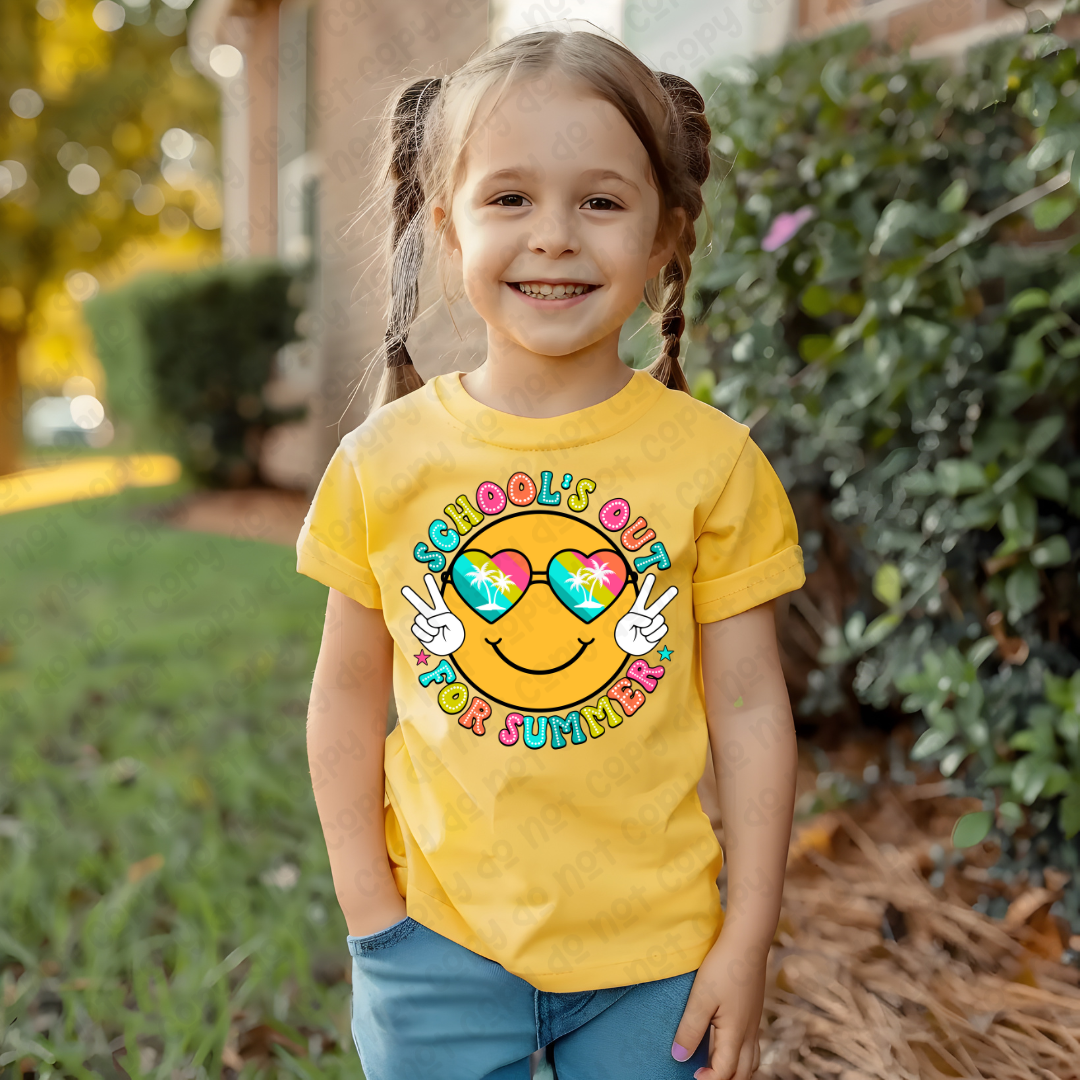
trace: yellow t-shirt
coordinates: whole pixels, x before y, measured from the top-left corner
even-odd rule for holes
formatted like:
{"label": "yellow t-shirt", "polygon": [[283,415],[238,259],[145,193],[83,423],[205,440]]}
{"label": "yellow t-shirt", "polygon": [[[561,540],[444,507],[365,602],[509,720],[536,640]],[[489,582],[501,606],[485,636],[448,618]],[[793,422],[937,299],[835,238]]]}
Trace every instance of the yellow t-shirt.
{"label": "yellow t-shirt", "polygon": [[801,586],[804,578],[795,520],[782,485],[743,424],[638,370],[622,390],[599,405],[548,419],[523,418],[484,407],[469,396],[455,371],[377,411],[343,439],[323,477],[298,540],[298,570],[370,607],[382,608],[394,648],[394,686],[399,722],[385,742],[386,840],[398,887],[414,919],[546,991],[579,991],[655,980],[696,970],[718,936],[723,919],[716,880],[724,857],[696,793],[708,749],[697,624],[730,617]]}

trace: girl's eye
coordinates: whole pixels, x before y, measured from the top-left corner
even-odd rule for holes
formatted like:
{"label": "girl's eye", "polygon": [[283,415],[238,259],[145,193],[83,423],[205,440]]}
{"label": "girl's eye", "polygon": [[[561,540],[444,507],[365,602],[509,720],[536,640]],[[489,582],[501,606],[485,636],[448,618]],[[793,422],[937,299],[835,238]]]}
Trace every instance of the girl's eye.
{"label": "girl's eye", "polygon": [[604,197],[593,197],[585,201],[585,207],[594,210],[603,210],[620,209],[619,205],[611,199]]}
{"label": "girl's eye", "polygon": [[[525,205],[525,197],[519,194],[508,194],[496,198],[493,202],[496,205],[501,205],[511,207],[521,207]],[[503,200],[512,200],[507,202]]]}

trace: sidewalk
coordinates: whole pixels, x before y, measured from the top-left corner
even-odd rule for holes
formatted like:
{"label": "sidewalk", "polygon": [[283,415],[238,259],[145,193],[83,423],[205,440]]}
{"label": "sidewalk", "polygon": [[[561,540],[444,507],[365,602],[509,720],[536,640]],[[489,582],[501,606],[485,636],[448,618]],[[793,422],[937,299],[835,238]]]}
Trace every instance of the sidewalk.
{"label": "sidewalk", "polygon": [[143,454],[121,457],[107,456],[83,458],[45,467],[27,469],[0,477],[0,515],[64,503],[113,495],[128,487],[165,486],[177,482],[181,475],[181,465],[177,459],[165,454]]}

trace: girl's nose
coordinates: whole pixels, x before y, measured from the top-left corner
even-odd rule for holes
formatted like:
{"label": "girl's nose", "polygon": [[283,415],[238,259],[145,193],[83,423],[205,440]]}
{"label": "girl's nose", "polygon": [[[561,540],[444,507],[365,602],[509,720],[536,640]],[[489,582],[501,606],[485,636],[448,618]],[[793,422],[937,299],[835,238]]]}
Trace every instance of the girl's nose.
{"label": "girl's nose", "polygon": [[558,214],[547,213],[535,223],[529,239],[529,250],[535,253],[556,257],[566,254],[574,255],[580,252],[580,240],[570,220]]}

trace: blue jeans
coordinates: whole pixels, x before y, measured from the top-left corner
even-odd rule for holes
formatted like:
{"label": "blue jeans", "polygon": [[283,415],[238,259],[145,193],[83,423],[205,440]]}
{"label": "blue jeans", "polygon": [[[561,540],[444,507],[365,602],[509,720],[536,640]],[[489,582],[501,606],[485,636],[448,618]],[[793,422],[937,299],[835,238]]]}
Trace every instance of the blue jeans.
{"label": "blue jeans", "polygon": [[377,934],[347,937],[352,958],[352,1033],[367,1080],[528,1080],[530,1054],[550,1045],[558,1080],[690,1080],[695,1070],[707,1064],[707,1036],[689,1061],[679,1063],[669,1054],[694,978],[694,973],[623,987],[569,993],[541,992],[521,978],[407,917]]}

